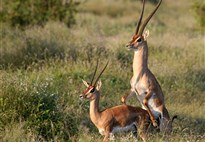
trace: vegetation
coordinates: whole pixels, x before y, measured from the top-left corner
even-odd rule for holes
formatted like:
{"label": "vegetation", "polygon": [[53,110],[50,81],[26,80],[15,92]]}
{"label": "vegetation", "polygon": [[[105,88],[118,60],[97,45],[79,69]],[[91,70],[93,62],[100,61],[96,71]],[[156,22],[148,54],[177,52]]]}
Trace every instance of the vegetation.
{"label": "vegetation", "polygon": [[205,30],[205,0],[201,0],[203,1],[196,1],[193,6],[195,11],[196,15],[197,18],[199,23],[203,30]]}
{"label": "vegetation", "polygon": [[34,0],[10,0],[8,1],[2,1],[1,4],[2,5],[0,11],[0,21],[6,22],[12,26],[22,26],[20,27],[31,25],[36,25],[36,24],[40,25],[44,25],[47,21],[56,20],[63,22],[69,26],[75,23],[74,14],[76,11],[77,2],[62,0],[54,1],[56,0],[45,0],[47,1],[38,0],[32,1]]}
{"label": "vegetation", "polygon": [[[79,97],[84,88],[81,79],[89,81],[98,58],[103,65],[108,60],[110,61],[108,66],[101,78],[102,82],[102,97],[100,103],[101,109],[120,104],[120,97],[129,91],[130,86],[129,81],[132,74],[132,63],[133,53],[125,49],[125,45],[130,39],[134,33],[136,20],[140,13],[140,9],[141,5],[139,1],[127,0],[109,0],[109,2],[102,0],[90,0],[80,4],[76,18],[77,23],[70,28],[67,27],[65,23],[50,21],[42,27],[37,26],[29,27],[24,30],[17,28],[13,28],[4,24],[0,27],[0,137],[0,141],[4,142],[9,141],[13,142],[20,141],[24,142],[37,141],[68,141],[72,142],[77,141],[81,142],[102,141],[102,138],[92,123],[89,118],[89,102],[80,102]],[[179,1],[164,1],[154,17],[150,22],[147,27],[150,31],[150,36],[148,37],[149,51],[149,66],[159,81],[164,93],[166,105],[171,115],[178,115],[178,119],[174,121],[173,128],[173,134],[169,141],[192,141],[205,141],[205,74],[204,35],[196,29],[197,23],[193,16],[191,9],[193,4],[192,0],[183,0]],[[163,141],[163,133],[150,133],[147,141]],[[114,141],[132,141],[135,139],[130,134],[126,135],[121,135]],[[153,8],[153,5],[147,1],[145,15],[146,17]],[[129,104],[140,106],[139,102],[134,97],[129,100]]]}

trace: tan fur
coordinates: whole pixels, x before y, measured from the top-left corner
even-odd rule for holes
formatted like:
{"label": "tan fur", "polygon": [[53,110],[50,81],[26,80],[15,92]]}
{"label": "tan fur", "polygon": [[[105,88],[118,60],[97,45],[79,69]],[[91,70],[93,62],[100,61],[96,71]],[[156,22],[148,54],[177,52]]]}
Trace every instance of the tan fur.
{"label": "tan fur", "polygon": [[[110,134],[112,134],[115,128],[120,128],[128,126],[134,123],[137,123],[136,127],[138,128],[138,132],[143,141],[145,141],[146,137],[145,129],[146,130],[147,129],[149,121],[149,116],[146,110],[143,109],[139,107],[134,107],[126,105],[125,104],[108,108],[102,111],[99,110],[100,91],[99,93],[100,86],[98,85],[97,84],[96,88],[92,86],[87,86],[87,88],[84,92],[80,97],[82,98],[86,98],[90,100],[90,116],[91,120],[95,126],[100,130],[98,131],[104,130],[104,135],[105,135],[103,140],[104,142],[108,140]],[[89,91],[89,90],[93,90],[91,88],[95,89],[94,93]],[[100,84],[102,83],[97,83]]]}
{"label": "tan fur", "polygon": [[132,50],[134,51],[133,68],[133,76],[130,82],[131,86],[131,90],[129,94],[124,96],[122,96],[121,100],[124,104],[126,102],[126,98],[135,94],[137,95],[137,97],[141,104],[143,108],[144,108],[148,111],[150,118],[152,122],[154,127],[158,126],[154,119],[159,119],[160,117],[160,130],[166,133],[166,134],[170,134],[172,127],[172,121],[166,108],[164,102],[164,96],[161,88],[157,80],[151,71],[149,70],[148,65],[148,47],[147,42],[146,40],[149,34],[148,32],[143,33],[144,30],[149,21],[155,13],[159,7],[162,1],[163,0],[159,0],[159,1],[155,8],[151,13],[144,21],[141,26],[144,11],[145,1],[146,0],[143,0],[143,4],[141,14],[136,28],[136,32],[132,39],[127,45],[128,49]]}
{"label": "tan fur", "polygon": [[[164,103],[164,96],[160,86],[157,80],[150,70],[149,69],[147,65],[148,57],[148,47],[147,42],[144,38],[144,37],[139,35],[135,35],[132,40],[132,41],[128,43],[127,47],[134,51],[133,68],[133,76],[130,82],[132,87],[130,94],[122,97],[122,102],[124,103],[126,102],[126,98],[135,94],[139,97],[138,98],[142,105],[148,112],[152,121],[153,125],[153,126],[157,126],[157,123],[155,121],[158,117],[162,117],[160,120],[160,130],[166,132],[166,133],[170,133],[171,129],[172,129],[170,117]],[[155,111],[159,113],[158,115],[153,116],[153,111]],[[137,42],[138,38],[141,38],[141,42]],[[153,104],[148,103],[151,101]],[[149,108],[151,107],[152,109]]]}

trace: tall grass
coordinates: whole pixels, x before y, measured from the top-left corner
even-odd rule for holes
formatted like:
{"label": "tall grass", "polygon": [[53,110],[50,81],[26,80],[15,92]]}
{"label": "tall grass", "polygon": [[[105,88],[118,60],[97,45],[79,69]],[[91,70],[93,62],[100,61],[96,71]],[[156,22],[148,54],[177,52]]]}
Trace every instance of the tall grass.
{"label": "tall grass", "polygon": [[[37,27],[28,28],[23,31],[19,29],[14,29],[2,24],[0,31],[1,36],[0,59],[0,141],[91,141],[102,141],[102,138],[92,123],[89,118],[89,102],[80,102],[79,97],[84,88],[81,79],[89,81],[92,75],[97,58],[102,65],[108,60],[110,61],[108,67],[101,78],[102,82],[102,96],[100,102],[100,109],[120,104],[120,97],[129,92],[130,85],[129,81],[132,75],[132,62],[133,54],[125,49],[125,45],[133,35],[137,18],[139,14],[141,4],[137,1],[127,0],[112,1],[106,2],[103,0],[91,0],[80,4],[79,13],[76,18],[77,24],[71,28],[67,28],[64,24],[56,22],[49,22],[43,27]],[[204,141],[205,139],[205,71],[205,64],[204,35],[197,30],[195,19],[193,18],[191,9],[192,1],[163,1],[162,5],[147,27],[150,31],[150,36],[148,37],[149,51],[149,66],[159,81],[165,96],[165,101],[171,116],[176,114],[180,117],[174,122],[173,130],[173,134],[169,141]],[[163,134],[159,133],[151,133],[148,137],[148,141],[163,141]],[[129,134],[127,135],[119,134],[114,141],[134,141],[134,138]],[[153,5],[147,2],[145,16],[153,9]],[[128,103],[137,106],[141,106],[134,96]]]}

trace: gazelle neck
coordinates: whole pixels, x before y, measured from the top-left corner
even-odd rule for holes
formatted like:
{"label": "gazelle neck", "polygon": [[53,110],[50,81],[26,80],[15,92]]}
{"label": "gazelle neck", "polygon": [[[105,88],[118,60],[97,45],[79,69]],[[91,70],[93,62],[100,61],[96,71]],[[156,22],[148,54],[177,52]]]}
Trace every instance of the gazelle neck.
{"label": "gazelle neck", "polygon": [[148,46],[146,40],[145,43],[142,48],[141,46],[140,49],[134,52],[133,67],[133,72],[134,76],[138,77],[139,76],[144,73],[144,71],[148,68],[147,64],[148,58]]}
{"label": "gazelle neck", "polygon": [[96,98],[94,98],[94,99],[90,101],[90,117],[93,123],[96,123],[97,119],[100,115],[99,108],[100,93],[101,92],[97,91],[95,92]]}

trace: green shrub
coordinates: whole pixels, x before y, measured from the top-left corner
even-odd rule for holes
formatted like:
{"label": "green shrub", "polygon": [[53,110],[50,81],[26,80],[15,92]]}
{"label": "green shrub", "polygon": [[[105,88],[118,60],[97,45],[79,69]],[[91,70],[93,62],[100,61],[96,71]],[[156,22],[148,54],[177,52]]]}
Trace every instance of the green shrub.
{"label": "green shrub", "polygon": [[72,0],[68,1],[62,0],[54,1],[56,0],[34,0],[36,1],[30,0],[10,0],[8,1],[3,1],[1,2],[2,6],[0,12],[0,21],[8,23],[13,26],[22,26],[33,25],[37,24],[40,25],[44,25],[47,21],[51,20],[64,22],[68,26],[70,26],[75,23],[74,15],[76,12],[76,7],[78,4],[77,2],[73,2]]}
{"label": "green shrub", "polygon": [[[52,78],[41,79],[37,84],[35,79],[33,83],[30,83],[25,80],[17,81],[18,80],[12,82],[8,81],[10,79],[5,79],[5,84],[1,86],[5,89],[3,93],[0,97],[0,124],[1,128],[0,131],[4,131],[4,127],[5,127],[9,124],[13,123],[17,123],[20,119],[25,122],[25,129],[30,129],[35,132],[39,136],[46,140],[56,139],[64,141],[68,141],[73,135],[77,133],[78,129],[77,126],[79,119],[75,115],[73,111],[64,111],[65,109],[64,107],[68,101],[66,95],[66,93],[62,93],[58,91],[58,87],[55,87],[58,83],[62,84],[62,82],[59,78],[54,81]],[[15,76],[13,79],[15,80]]]}
{"label": "green shrub", "polygon": [[195,11],[198,22],[202,28],[203,29],[205,30],[205,0],[203,0],[203,3],[202,1],[198,1],[194,3],[193,7]]}

